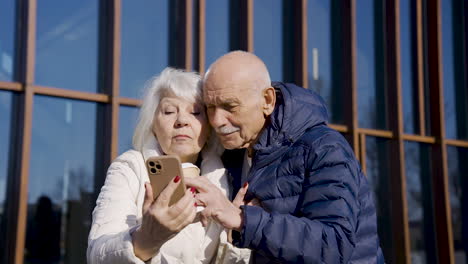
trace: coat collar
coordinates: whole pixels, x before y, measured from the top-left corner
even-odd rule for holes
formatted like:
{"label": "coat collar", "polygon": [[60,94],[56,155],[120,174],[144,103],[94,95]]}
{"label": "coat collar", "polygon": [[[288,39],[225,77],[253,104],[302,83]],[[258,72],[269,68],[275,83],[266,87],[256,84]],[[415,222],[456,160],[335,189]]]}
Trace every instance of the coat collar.
{"label": "coat collar", "polygon": [[145,141],[141,152],[143,156],[145,162],[151,157],[157,157],[163,155],[163,153],[159,144],[154,136],[149,136]]}
{"label": "coat collar", "polygon": [[316,93],[311,90],[294,85],[280,82],[273,82],[272,85],[275,89],[277,96],[275,108],[273,112],[269,117],[269,123],[262,131],[257,142],[253,147],[255,154],[253,164],[260,163],[260,165],[271,162],[271,160],[277,158],[279,152],[295,143],[308,129],[321,124],[326,124],[328,117],[324,100]]}

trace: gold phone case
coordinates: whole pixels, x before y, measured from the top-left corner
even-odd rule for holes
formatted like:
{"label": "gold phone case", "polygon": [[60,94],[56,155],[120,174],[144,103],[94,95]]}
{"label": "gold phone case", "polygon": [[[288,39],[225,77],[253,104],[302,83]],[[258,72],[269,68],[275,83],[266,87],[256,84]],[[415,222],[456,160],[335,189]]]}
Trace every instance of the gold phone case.
{"label": "gold phone case", "polygon": [[167,156],[151,157],[146,161],[146,165],[150,181],[153,191],[154,198],[156,199],[168,184],[176,175],[180,176],[182,181],[174,192],[170,200],[169,205],[170,206],[174,204],[184,196],[186,187],[185,188],[183,173],[180,161],[177,156],[165,155]]}

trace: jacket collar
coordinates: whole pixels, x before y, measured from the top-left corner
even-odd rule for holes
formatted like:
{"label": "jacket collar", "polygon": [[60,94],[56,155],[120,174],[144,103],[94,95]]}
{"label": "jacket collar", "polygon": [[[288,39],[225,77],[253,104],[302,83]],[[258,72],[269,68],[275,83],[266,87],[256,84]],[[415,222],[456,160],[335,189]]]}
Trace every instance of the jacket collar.
{"label": "jacket collar", "polygon": [[293,84],[288,84],[280,82],[273,82],[272,85],[276,90],[277,98],[275,108],[273,112],[269,117],[269,123],[260,134],[259,139],[253,147],[255,151],[254,163],[259,163],[263,164],[270,161],[278,156],[272,154],[285,147],[289,147],[301,137],[308,129],[321,124],[326,124],[328,117],[325,103],[321,97],[311,90],[300,87]]}

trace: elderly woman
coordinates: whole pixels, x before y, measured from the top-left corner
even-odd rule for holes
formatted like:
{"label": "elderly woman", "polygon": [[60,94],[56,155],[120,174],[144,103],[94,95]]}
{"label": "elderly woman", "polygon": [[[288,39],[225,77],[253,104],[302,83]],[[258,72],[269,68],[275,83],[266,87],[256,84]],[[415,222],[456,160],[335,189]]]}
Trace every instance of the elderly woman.
{"label": "elderly woman", "polygon": [[154,197],[144,162],[150,157],[165,155],[177,155],[182,162],[198,165],[201,170],[201,177],[205,177],[219,188],[229,198],[230,192],[226,172],[218,154],[223,150],[214,141],[216,137],[210,137],[210,131],[201,97],[200,77],[195,73],[166,68],[159,76],[149,81],[146,90],[146,94],[140,112],[139,120],[133,138],[134,150],[127,151],[114,160],[108,170],[105,183],[101,190],[93,215],[93,222],[89,236],[87,253],[88,263],[243,263],[249,261],[250,251],[233,247],[227,240],[227,231],[214,221],[202,224],[196,217],[196,202],[194,196],[194,189],[187,189],[184,196],[172,206],[168,205],[167,199],[157,199],[162,196],[170,196],[180,181],[180,176],[175,176],[158,197]]}

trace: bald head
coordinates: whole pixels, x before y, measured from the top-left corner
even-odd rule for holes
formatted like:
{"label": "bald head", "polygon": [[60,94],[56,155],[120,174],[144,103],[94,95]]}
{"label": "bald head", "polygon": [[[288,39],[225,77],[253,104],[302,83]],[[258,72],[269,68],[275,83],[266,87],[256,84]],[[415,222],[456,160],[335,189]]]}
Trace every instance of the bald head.
{"label": "bald head", "polygon": [[228,86],[233,87],[241,86],[243,88],[248,88],[260,91],[271,86],[270,76],[267,68],[263,61],[255,55],[251,53],[243,51],[233,51],[222,56],[211,65],[204,77],[204,85],[211,87],[224,87]]}
{"label": "bald head", "polygon": [[258,57],[251,53],[240,51],[234,51],[223,56],[213,63],[205,75],[203,85],[203,98],[207,108],[207,112],[209,120],[224,147],[228,149],[239,148],[247,148],[257,141],[258,136],[264,127],[267,117],[273,112],[276,98],[274,88],[271,87],[271,83],[268,71],[264,63]]}

